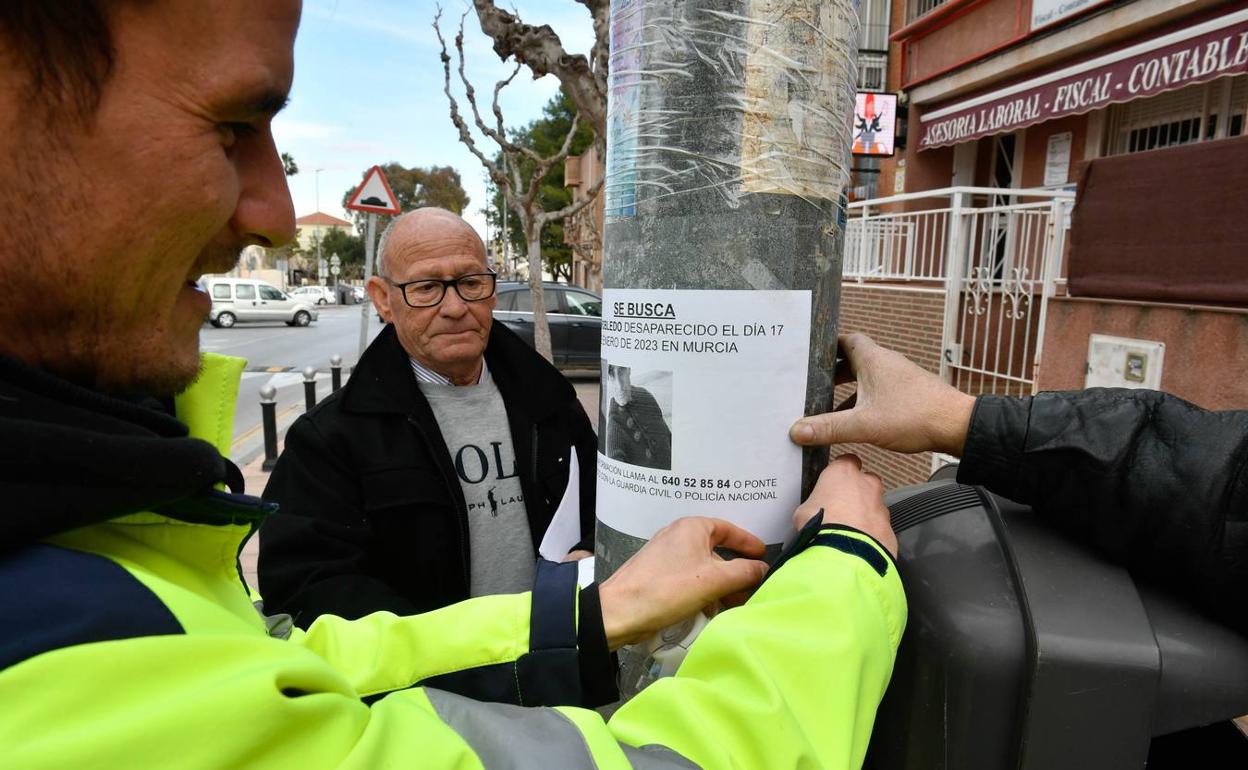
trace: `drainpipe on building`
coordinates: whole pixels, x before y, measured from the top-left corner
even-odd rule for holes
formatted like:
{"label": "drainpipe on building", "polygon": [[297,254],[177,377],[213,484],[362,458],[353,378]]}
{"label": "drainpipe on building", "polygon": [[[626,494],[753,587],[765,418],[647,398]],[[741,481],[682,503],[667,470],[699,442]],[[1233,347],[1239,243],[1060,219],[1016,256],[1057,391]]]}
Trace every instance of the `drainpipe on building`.
{"label": "drainpipe on building", "polygon": [[[683,515],[744,516],[773,552],[778,550],[794,506],[810,489],[827,460],[827,451],[800,451],[786,439],[790,419],[830,409],[840,285],[858,24],[855,0],[617,0],[612,3],[612,42],[605,197],[603,375],[600,415],[596,578],[602,580],[640,548],[664,518]],[[623,657],[622,692],[632,694],[660,668],[643,652]],[[788,348],[794,354],[771,361],[767,356]]]}

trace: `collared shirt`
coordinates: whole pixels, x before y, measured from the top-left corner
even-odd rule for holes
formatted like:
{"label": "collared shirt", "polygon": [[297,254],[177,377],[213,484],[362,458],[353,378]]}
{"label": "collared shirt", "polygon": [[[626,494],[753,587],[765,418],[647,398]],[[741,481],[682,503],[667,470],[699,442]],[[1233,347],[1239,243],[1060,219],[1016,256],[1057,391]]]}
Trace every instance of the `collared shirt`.
{"label": "collared shirt", "polygon": [[[421,364],[414,358],[409,357],[409,361],[413,372],[418,382],[429,384],[442,385],[453,385],[451,379]],[[483,358],[482,363],[482,375],[486,370],[486,364]],[[481,379],[480,374],[476,382],[479,383]]]}

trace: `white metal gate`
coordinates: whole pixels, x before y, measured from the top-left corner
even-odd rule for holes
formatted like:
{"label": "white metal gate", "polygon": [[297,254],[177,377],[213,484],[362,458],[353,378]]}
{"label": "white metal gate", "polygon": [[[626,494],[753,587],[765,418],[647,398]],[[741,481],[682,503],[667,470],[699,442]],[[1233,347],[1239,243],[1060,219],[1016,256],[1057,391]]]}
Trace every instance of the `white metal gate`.
{"label": "white metal gate", "polygon": [[1032,394],[1041,351],[1048,298],[1052,296],[1065,244],[1066,216],[1075,194],[1061,191],[958,187],[852,203],[847,230],[844,279],[849,280],[921,281],[942,284],[945,289],[941,376],[966,393]]}

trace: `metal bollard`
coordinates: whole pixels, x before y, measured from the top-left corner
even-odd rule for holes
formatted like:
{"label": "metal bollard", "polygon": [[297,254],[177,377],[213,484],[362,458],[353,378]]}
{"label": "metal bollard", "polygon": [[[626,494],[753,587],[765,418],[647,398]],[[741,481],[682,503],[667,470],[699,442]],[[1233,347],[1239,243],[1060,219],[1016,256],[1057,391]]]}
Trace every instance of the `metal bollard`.
{"label": "metal bollard", "polygon": [[263,430],[265,458],[262,465],[262,470],[267,472],[272,470],[277,460],[277,435],[275,409],[275,401],[276,389],[270,385],[265,385],[259,391],[261,402]]}
{"label": "metal bollard", "polygon": [[303,371],[305,396],[306,410],[311,411],[316,404],[316,385],[315,381],[316,371],[314,367],[308,366]]}
{"label": "metal bollard", "polygon": [[342,363],[342,357],[336,353],[330,356],[331,370],[331,392],[337,392],[341,387]]}

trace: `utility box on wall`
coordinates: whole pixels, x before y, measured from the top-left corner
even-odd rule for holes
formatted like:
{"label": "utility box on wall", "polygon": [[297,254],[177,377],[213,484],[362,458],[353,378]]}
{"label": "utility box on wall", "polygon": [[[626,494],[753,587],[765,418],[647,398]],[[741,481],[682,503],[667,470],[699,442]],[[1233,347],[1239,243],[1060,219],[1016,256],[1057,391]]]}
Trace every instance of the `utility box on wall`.
{"label": "utility box on wall", "polygon": [[1141,340],[1104,335],[1092,334],[1089,339],[1089,347],[1085,387],[1106,387],[1160,389],[1165,347],[1163,342]]}

